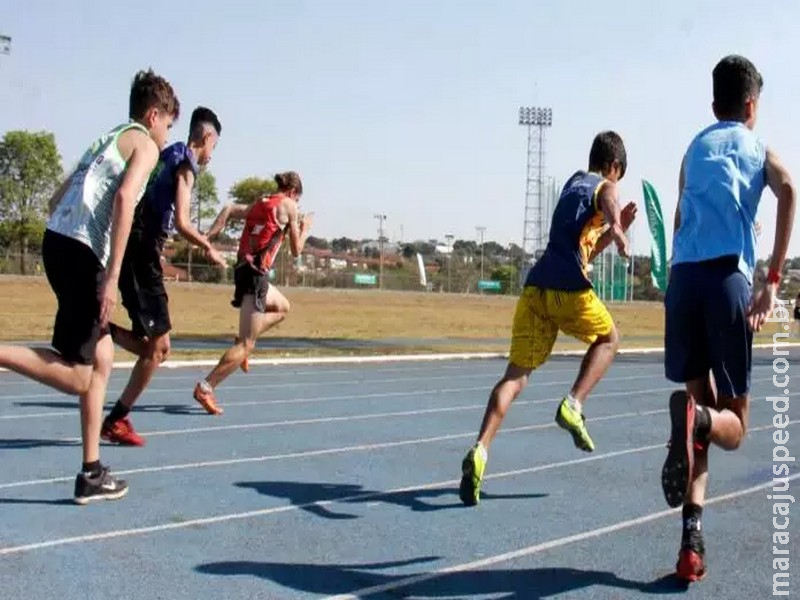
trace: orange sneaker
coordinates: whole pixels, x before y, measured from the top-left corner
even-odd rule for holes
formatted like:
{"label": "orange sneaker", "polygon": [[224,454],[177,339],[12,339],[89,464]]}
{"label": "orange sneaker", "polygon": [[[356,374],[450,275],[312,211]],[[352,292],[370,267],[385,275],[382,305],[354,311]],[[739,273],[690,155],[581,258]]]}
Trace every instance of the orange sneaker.
{"label": "orange sneaker", "polygon": [[221,415],[224,411],[217,406],[215,395],[213,389],[207,391],[202,388],[200,382],[198,382],[194,390],[193,396],[196,401],[205,409],[207,413],[214,415]]}

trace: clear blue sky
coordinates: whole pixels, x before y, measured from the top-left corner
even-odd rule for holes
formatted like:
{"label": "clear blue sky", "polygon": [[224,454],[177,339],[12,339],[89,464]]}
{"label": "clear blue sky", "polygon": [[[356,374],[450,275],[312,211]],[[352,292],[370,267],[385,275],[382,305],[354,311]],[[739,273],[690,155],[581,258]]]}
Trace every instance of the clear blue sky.
{"label": "clear blue sky", "polygon": [[[621,186],[624,198],[641,202],[641,178],[650,179],[658,189],[669,224],[676,204],[678,167],[687,143],[711,118],[711,70],[719,57],[737,51],[753,60],[766,78],[758,131],[779,154],[800,181],[800,113],[797,109],[800,5],[796,3],[725,1],[621,2],[501,0],[497,2],[333,0],[146,2],[115,3],[0,0],[0,32],[13,37],[12,56],[0,56],[0,131],[19,128],[53,130],[68,169],[95,135],[126,119],[129,81],[137,69],[151,66],[174,84],[185,112],[172,137],[185,139],[190,111],[200,103],[214,108],[221,117],[224,132],[211,166],[222,196],[237,178],[292,169],[304,176],[306,209],[316,212],[315,235],[365,237],[376,236],[375,212],[386,213],[388,235],[397,238],[403,225],[405,239],[456,237],[475,239],[475,225],[487,226],[487,239],[520,243],[523,225],[526,132],[516,123],[519,105],[551,105],[555,117],[548,141],[547,172],[561,181],[586,164],[591,139],[601,129],[615,129],[623,135],[629,152],[629,173]],[[760,256],[770,252],[774,231],[775,199],[767,190],[759,216],[764,225]],[[650,253],[643,208],[635,232],[636,252]],[[800,255],[799,234],[793,241],[789,255]]]}

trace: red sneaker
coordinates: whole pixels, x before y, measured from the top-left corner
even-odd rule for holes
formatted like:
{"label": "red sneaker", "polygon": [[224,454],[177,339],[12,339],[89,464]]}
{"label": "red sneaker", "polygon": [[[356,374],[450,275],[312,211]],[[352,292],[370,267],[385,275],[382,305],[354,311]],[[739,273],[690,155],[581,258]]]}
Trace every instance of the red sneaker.
{"label": "red sneaker", "polygon": [[703,580],[706,576],[707,572],[703,556],[697,552],[689,548],[682,548],[679,554],[679,558],[676,567],[676,573],[677,577],[688,582],[694,582]]}
{"label": "red sneaker", "polygon": [[109,442],[127,446],[136,446],[140,447],[145,445],[145,440],[139,435],[135,431],[129,418],[125,418],[112,422],[105,420],[101,430],[101,438]]}

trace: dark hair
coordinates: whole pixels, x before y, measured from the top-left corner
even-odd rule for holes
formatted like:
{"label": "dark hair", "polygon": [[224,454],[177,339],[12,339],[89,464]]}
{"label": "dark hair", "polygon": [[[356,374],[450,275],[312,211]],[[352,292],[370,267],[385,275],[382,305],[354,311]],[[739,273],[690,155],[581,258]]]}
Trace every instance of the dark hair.
{"label": "dark hair", "polygon": [[303,186],[299,175],[296,172],[291,171],[277,174],[274,177],[278,187],[278,192],[286,192],[295,191],[301,196],[303,192]]}
{"label": "dark hair", "polygon": [[132,83],[129,100],[129,118],[137,120],[143,118],[149,109],[156,108],[172,115],[177,121],[180,113],[180,106],[179,101],[170,83],[165,79],[155,74],[152,69],[139,71],[135,76]]}
{"label": "dark hair", "polygon": [[213,126],[217,134],[220,135],[222,127],[216,114],[211,110],[205,107],[200,106],[195,109],[191,116],[189,131],[190,140],[201,141],[204,131],[204,125],[207,124]]}
{"label": "dark hair", "polygon": [[611,169],[612,165],[615,160],[619,162],[621,171],[620,178],[624,177],[627,167],[627,159],[626,150],[622,138],[616,132],[610,131],[605,131],[600,133],[595,137],[590,151],[589,162],[589,169],[605,172]]}
{"label": "dark hair", "polygon": [[757,98],[760,94],[763,87],[763,78],[751,61],[742,56],[736,55],[730,55],[723,58],[715,67],[712,74],[714,107],[718,117],[723,119],[728,118],[740,117],[747,100]]}

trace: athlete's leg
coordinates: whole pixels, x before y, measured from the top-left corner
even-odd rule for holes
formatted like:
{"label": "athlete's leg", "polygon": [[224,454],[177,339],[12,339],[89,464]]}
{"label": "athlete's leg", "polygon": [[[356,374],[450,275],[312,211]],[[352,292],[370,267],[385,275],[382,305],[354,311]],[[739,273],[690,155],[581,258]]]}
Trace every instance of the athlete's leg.
{"label": "athlete's leg", "polygon": [[83,444],[83,471],[76,477],[74,497],[75,502],[81,504],[103,499],[119,499],[128,492],[127,482],[111,477],[107,468],[100,463],[100,452],[99,445],[104,403],[107,387],[113,364],[114,348],[110,335],[105,335],[97,342],[91,383],[87,392],[80,396],[81,424]]}
{"label": "athlete's leg", "polygon": [[556,413],[556,422],[572,436],[574,445],[581,450],[591,452],[595,447],[586,427],[583,406],[591,392],[607,372],[614,360],[619,346],[619,335],[609,311],[592,290],[559,294],[555,299],[553,310],[556,314],[560,329],[565,333],[590,345],[582,361],[578,374],[569,394],[561,401]]}
{"label": "athlete's leg", "polygon": [[111,322],[109,326],[113,342],[137,357],[145,355],[148,351],[148,338],[136,334],[132,331],[121,327]]}
{"label": "athlete's leg", "polygon": [[533,288],[526,288],[517,302],[512,329],[512,338],[509,363],[503,376],[492,389],[485,411],[476,444],[471,447],[462,461],[462,476],[459,495],[464,504],[470,506],[479,503],[481,484],[488,459],[488,451],[511,405],[527,386],[531,372],[545,362],[549,356],[557,336],[557,326],[548,319],[545,311],[544,292]]}
{"label": "athlete's leg", "polygon": [[115,405],[103,423],[101,437],[110,442],[124,445],[141,446],[145,444],[144,438],[137,434],[128,416],[135,403],[149,384],[158,368],[168,357],[170,350],[170,337],[168,332],[154,337],[141,339],[142,353],[138,358],[132,370],[127,384]]}
{"label": "athlete's leg", "polygon": [[0,350],[0,367],[11,370],[26,377],[64,393],[72,395],[78,395],[87,391],[91,382],[92,372],[92,365],[77,364],[67,361],[58,353],[50,349],[38,348],[30,348],[8,345],[1,345]]}
{"label": "athlete's leg", "polygon": [[[240,309],[238,340],[234,345],[223,354],[218,363],[205,379],[197,384],[195,391],[195,397],[211,414],[221,414],[222,410],[217,407],[213,391],[217,387],[238,368],[254,348],[257,338],[269,329],[285,319],[290,309],[289,301],[273,286],[269,286],[262,306],[254,294],[248,294],[244,295]],[[263,306],[266,311],[261,310]]]}

